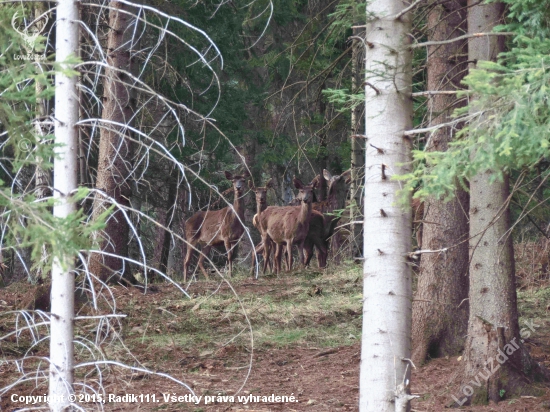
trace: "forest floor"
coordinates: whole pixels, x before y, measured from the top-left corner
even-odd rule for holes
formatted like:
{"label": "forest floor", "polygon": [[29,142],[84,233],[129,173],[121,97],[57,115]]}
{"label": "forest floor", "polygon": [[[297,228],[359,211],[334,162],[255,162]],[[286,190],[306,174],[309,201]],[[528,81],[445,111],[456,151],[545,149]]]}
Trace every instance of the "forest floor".
{"label": "forest floor", "polygon": [[[108,411],[357,411],[361,328],[361,300],[362,278],[360,265],[349,264],[338,269],[330,268],[324,274],[314,269],[278,276],[261,276],[257,281],[242,273],[233,278],[230,285],[212,280],[193,282],[188,289],[190,299],[174,286],[164,283],[156,284],[145,294],[135,288],[116,286],[112,288],[117,313],[128,315],[120,322],[102,326],[103,336],[98,341],[105,357],[136,368],[130,369],[114,365],[96,369],[88,367],[76,369],[76,380],[96,388],[101,381],[106,394],[114,396],[143,395],[147,403],[138,399],[113,398],[101,406]],[[420,397],[412,403],[413,411],[442,411],[453,405],[452,395],[458,396],[459,387],[454,375],[462,367],[458,357],[435,359],[412,372],[412,392]],[[518,292],[522,327],[525,321],[536,327],[526,343],[536,360],[550,367],[550,288],[531,285]],[[16,365],[7,361],[28,352],[32,357],[20,369],[32,373],[44,368],[43,357],[49,353],[45,340],[31,347],[31,335],[23,331],[19,336],[12,335],[0,342],[0,389],[19,377]],[[28,306],[32,292],[27,284],[13,284],[0,291],[0,336],[13,330],[14,317],[9,311]],[[550,389],[540,385],[539,396],[506,399],[494,405],[459,408],[466,411],[546,411],[550,409]],[[25,406],[10,400],[12,394],[27,396],[47,393],[44,379],[20,383],[0,398],[0,411],[14,411]],[[76,333],[91,340],[99,338],[92,322],[79,321],[76,328]],[[98,303],[99,311],[92,311],[89,304],[78,303],[80,316],[112,311],[106,298]],[[89,361],[92,355],[77,344],[77,362]],[[191,393],[182,383],[187,384],[200,399],[198,405],[185,396]],[[164,376],[144,373],[144,369],[171,375],[177,382]],[[82,403],[89,410],[99,409],[95,403]],[[19,318],[19,326],[25,323]]]}

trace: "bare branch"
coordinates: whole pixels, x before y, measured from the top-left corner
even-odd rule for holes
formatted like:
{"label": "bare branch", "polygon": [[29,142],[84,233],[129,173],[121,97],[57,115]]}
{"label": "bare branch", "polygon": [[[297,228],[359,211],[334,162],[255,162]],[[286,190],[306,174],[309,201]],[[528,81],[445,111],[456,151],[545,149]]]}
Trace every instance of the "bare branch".
{"label": "bare branch", "polygon": [[457,37],[452,39],[440,41],[430,41],[422,43],[413,44],[409,46],[412,50],[413,49],[430,46],[441,45],[449,44],[454,42],[471,38],[481,37],[488,36],[511,36],[517,34],[513,32],[488,32],[486,33],[477,33],[469,34]]}
{"label": "bare branch", "polygon": [[409,130],[404,132],[404,136],[413,136],[419,134],[432,132],[444,127],[448,127],[453,126],[459,123],[467,121],[473,118],[478,116],[478,114],[473,114],[471,115],[465,116],[454,120],[450,122],[438,124],[434,126],[425,128]]}
{"label": "bare branch", "polygon": [[416,0],[411,4],[393,17],[393,18],[397,20],[401,18],[404,15],[418,6],[421,2],[426,1],[424,0]]}
{"label": "bare branch", "polygon": [[431,96],[440,95],[455,95],[459,93],[468,93],[468,91],[466,90],[458,90],[454,91],[431,91],[417,92],[411,93],[411,97]]}

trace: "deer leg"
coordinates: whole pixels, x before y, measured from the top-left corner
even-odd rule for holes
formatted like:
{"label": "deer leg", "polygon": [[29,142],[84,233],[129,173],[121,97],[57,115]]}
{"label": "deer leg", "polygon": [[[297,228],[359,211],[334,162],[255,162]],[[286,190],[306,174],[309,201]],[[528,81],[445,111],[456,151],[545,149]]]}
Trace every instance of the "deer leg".
{"label": "deer leg", "polygon": [[207,257],[212,247],[213,246],[207,245],[202,248],[202,249],[199,256],[198,265],[200,268],[206,279],[209,280],[209,277],[207,272],[203,264],[205,257]]}
{"label": "deer leg", "polygon": [[291,266],[289,266],[289,254],[292,254],[292,247],[289,248],[287,244],[285,244],[285,245],[283,248],[284,262],[286,267],[286,271],[289,272],[290,272],[291,268]]}
{"label": "deer leg", "polygon": [[288,256],[287,257],[288,260],[287,271],[291,272],[293,263],[292,249],[293,243],[293,239],[291,239],[287,241],[287,252]]}
{"label": "deer leg", "polygon": [[[263,274],[265,274],[268,266],[270,262],[269,263],[270,258],[271,250],[272,243],[271,245],[271,241],[267,236],[262,238],[263,248],[263,256],[264,260],[263,267]],[[271,267],[271,271],[273,271],[273,267]]]}
{"label": "deer leg", "polygon": [[279,243],[276,243],[275,250],[274,265],[275,263],[275,273],[278,275],[280,271],[281,267],[281,257],[283,249],[283,245]]}
{"label": "deer leg", "polygon": [[187,280],[187,276],[189,269],[189,265],[190,265],[194,250],[191,244],[187,244],[186,254],[184,262],[184,282],[185,284]]}
{"label": "deer leg", "polygon": [[305,267],[304,248],[304,241],[303,241],[299,243],[298,248],[299,255],[300,261],[300,265],[301,263],[302,267]]}
{"label": "deer leg", "polygon": [[259,265],[259,260],[256,258],[261,254],[263,254],[263,243],[259,243],[261,244],[256,245],[253,252],[252,253],[252,259],[251,276],[254,276],[255,268],[258,263]]}
{"label": "deer leg", "polygon": [[324,268],[326,267],[326,263],[328,252],[327,246],[321,241],[320,241],[316,244],[318,264],[319,268]]}
{"label": "deer leg", "polygon": [[230,278],[232,277],[232,269],[233,255],[234,253],[233,248],[237,244],[233,245],[232,244],[230,240],[224,242],[225,244],[225,249],[226,247],[228,261],[229,271],[228,273]]}
{"label": "deer leg", "polygon": [[313,256],[313,243],[309,237],[305,239],[304,245],[304,249],[305,261],[304,265],[305,267],[309,266],[311,260]]}

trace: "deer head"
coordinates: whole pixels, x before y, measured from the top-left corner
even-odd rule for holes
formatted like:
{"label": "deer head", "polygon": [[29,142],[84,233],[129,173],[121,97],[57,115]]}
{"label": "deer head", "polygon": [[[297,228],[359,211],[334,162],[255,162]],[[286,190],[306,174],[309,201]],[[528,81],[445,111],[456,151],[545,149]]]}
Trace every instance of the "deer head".
{"label": "deer head", "polygon": [[324,169],[322,174],[327,181],[328,189],[328,200],[331,212],[335,207],[340,209],[344,207],[346,198],[346,194],[348,189],[347,185],[349,185],[350,181],[349,177],[350,171],[343,172],[341,175],[332,175],[328,170]]}
{"label": "deer head", "polygon": [[255,192],[256,204],[264,209],[267,204],[267,191],[268,189],[273,187],[273,180],[271,177],[266,183],[265,187],[260,187],[256,188],[253,183],[249,180],[249,188],[253,191]]}
{"label": "deer head", "polygon": [[243,195],[244,190],[246,186],[246,180],[250,175],[248,171],[246,171],[241,175],[234,175],[230,172],[228,171],[224,171],[225,175],[227,179],[232,181],[233,183],[233,187],[235,194],[239,197]]}
{"label": "deer head", "polygon": [[295,176],[293,179],[294,186],[298,189],[299,193],[296,197],[297,200],[303,203],[312,203],[313,199],[313,190],[317,185],[317,181],[313,181],[310,185],[305,185],[298,179]]}

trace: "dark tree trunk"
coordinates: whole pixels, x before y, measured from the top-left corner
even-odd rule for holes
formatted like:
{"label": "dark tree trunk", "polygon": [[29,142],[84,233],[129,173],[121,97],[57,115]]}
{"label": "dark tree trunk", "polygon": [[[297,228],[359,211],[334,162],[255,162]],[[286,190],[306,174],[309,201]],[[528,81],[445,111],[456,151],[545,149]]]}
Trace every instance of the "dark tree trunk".
{"label": "dark tree trunk", "polygon": [[[164,221],[162,222],[165,227],[171,230],[175,215],[175,200],[177,189],[176,182],[171,180],[168,190],[167,210]],[[159,265],[159,270],[168,275],[168,260],[172,237],[170,231],[166,230],[163,230],[162,245],[160,258]]]}
{"label": "dark tree trunk", "polygon": [[[541,376],[545,372],[530,357],[522,342],[525,330],[520,334],[517,309],[514,254],[510,226],[508,177],[498,169],[479,173],[470,180],[470,254],[470,313],[468,325],[468,335],[464,356],[463,383],[459,397],[454,399],[459,403],[485,404],[490,401],[497,402],[505,398],[526,393],[526,387],[532,379]],[[482,4],[475,0],[469,0],[468,24],[470,33],[489,32],[502,21],[503,3]],[[469,49],[469,59],[474,68],[475,63],[484,60],[494,60],[504,48],[504,38],[495,36],[484,36],[471,39]],[[492,182],[494,174],[500,175],[503,179]],[[473,110],[478,110],[472,98]]]}
{"label": "dark tree trunk", "polygon": [[[469,195],[459,187],[453,200],[446,202],[441,199],[430,198],[425,201],[421,239],[422,249],[437,250],[448,248],[446,252],[422,254],[418,286],[413,305],[413,322],[412,326],[413,348],[413,361],[418,364],[423,363],[428,356],[437,357],[456,354],[463,349],[468,317],[468,209]],[[454,42],[446,45],[431,46],[428,51],[428,82],[427,87],[429,91],[455,91],[461,88],[460,83],[466,72],[467,67],[466,42]],[[463,35],[466,31],[466,0],[435,1],[428,16],[429,41],[440,41]],[[455,95],[438,94],[430,97],[428,108],[432,118],[430,126],[450,122],[454,109],[464,105],[465,101],[458,101]],[[445,127],[434,132],[429,138],[427,150],[434,151],[446,151],[456,132],[455,128]]]}
{"label": "dark tree trunk", "polygon": [[[364,152],[365,140],[359,136],[362,129],[361,114],[364,106],[361,104],[353,108],[351,115],[351,160],[350,209],[350,222],[362,220],[361,213],[362,194],[359,188],[362,186],[361,177],[363,174],[365,156]],[[361,42],[355,39],[352,50],[352,92],[357,93],[362,86],[361,65],[364,55],[361,51],[363,46]],[[362,256],[362,225],[352,223],[350,229],[352,258],[358,256]],[[359,36],[359,29],[355,28],[353,31],[354,36]]]}
{"label": "dark tree trunk", "polygon": [[[125,12],[127,5],[114,1],[109,4],[110,10],[109,15],[108,54],[107,58],[109,65],[105,72],[102,120],[106,121],[102,125],[100,136],[98,168],[96,183],[96,188],[115,200],[122,208],[130,206],[133,153],[134,153],[133,143],[129,140],[129,130],[124,126],[129,124],[134,111],[134,99],[132,94],[131,79],[121,71],[131,72],[132,67],[130,54],[129,39],[132,34],[131,16]],[[124,214],[116,207],[109,217],[105,228],[101,233],[98,242],[102,251],[116,256],[91,254],[89,267],[90,271],[104,281],[115,273],[122,274],[128,281],[135,282],[128,267],[120,257],[128,257],[129,225]],[[94,220],[112,204],[106,197],[96,193],[93,208]]]}

